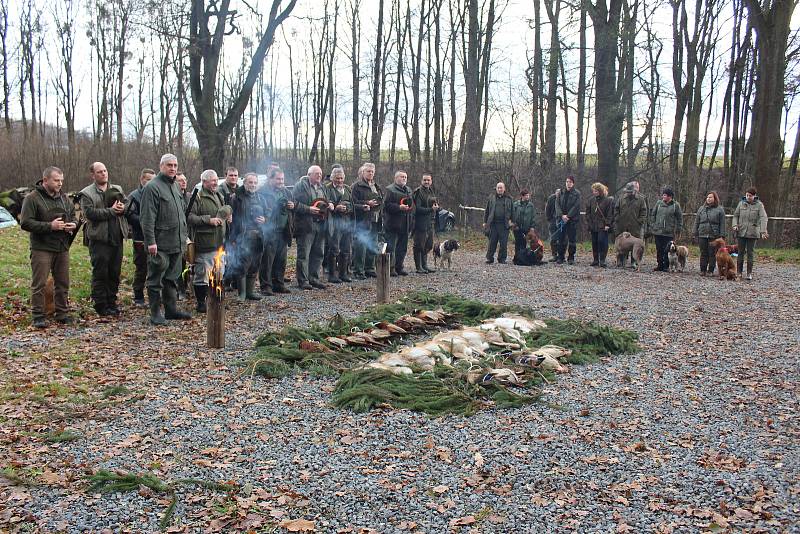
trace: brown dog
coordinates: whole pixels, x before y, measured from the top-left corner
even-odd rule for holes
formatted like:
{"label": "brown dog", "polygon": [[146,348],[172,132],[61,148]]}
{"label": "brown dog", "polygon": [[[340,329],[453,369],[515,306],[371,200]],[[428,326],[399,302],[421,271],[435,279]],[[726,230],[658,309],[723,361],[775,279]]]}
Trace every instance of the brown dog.
{"label": "brown dog", "polygon": [[617,267],[624,267],[628,254],[633,252],[633,263],[637,272],[639,271],[645,248],[644,242],[628,232],[624,232],[615,238],[615,249],[617,257]]}
{"label": "brown dog", "polygon": [[737,275],[736,264],[730,254],[729,249],[724,238],[719,238],[709,243],[715,250],[715,257],[720,279],[735,280]]}

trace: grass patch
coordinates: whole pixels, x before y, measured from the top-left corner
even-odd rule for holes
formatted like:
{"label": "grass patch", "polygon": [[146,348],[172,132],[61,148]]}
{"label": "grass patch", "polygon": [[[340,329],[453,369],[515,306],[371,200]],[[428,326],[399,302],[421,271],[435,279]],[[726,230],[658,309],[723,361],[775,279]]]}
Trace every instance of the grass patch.
{"label": "grass patch", "polygon": [[79,434],[67,429],[62,430],[54,431],[47,433],[44,437],[44,441],[51,443],[58,443],[74,441],[81,438],[80,434]]}
{"label": "grass patch", "polygon": [[104,399],[120,396],[124,396],[130,393],[129,389],[124,386],[120,385],[116,385],[114,386],[109,386],[104,389],[101,395]]}
{"label": "grass patch", "polygon": [[[18,227],[0,229],[0,304],[0,329],[9,333],[20,327],[26,327],[30,324],[29,309],[31,274],[29,252],[29,234]],[[82,244],[82,235],[78,235],[70,251],[70,302],[80,313],[91,310],[91,266],[87,247]],[[121,283],[123,302],[131,301],[130,290],[135,269],[133,263],[130,243],[125,241]]]}

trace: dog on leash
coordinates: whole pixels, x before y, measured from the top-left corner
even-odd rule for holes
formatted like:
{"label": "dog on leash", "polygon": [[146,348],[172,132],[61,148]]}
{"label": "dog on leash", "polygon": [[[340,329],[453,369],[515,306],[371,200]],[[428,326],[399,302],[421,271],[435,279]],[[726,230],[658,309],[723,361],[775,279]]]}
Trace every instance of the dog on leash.
{"label": "dog on leash", "polygon": [[452,270],[452,256],[455,251],[459,249],[460,245],[458,241],[454,239],[448,239],[443,242],[434,244],[433,251],[434,267],[437,267],[437,262],[441,268],[444,269],[445,261],[447,264],[447,270]]}
{"label": "dog on leash", "polygon": [[633,253],[633,263],[637,272],[639,271],[645,248],[644,241],[634,236],[628,232],[622,232],[615,240],[615,249],[617,257],[616,267],[624,267],[628,254]]}
{"label": "dog on leash", "polygon": [[668,248],[669,266],[670,272],[684,272],[688,255],[688,248],[684,246],[678,246],[674,241],[670,241]]}
{"label": "dog on leash", "polygon": [[730,250],[724,238],[717,238],[709,244],[715,249],[715,258],[720,280],[736,280],[737,272],[736,264],[730,254]]}

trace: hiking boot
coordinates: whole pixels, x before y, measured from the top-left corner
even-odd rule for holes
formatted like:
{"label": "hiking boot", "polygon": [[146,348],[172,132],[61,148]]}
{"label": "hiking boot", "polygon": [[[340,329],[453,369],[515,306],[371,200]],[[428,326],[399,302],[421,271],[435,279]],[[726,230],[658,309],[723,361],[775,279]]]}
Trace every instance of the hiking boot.
{"label": "hiking boot", "polygon": [[39,317],[32,320],[32,326],[38,329],[42,329],[47,328],[48,324],[47,320],[43,317]]}
{"label": "hiking boot", "polygon": [[76,322],[75,318],[69,315],[63,315],[65,316],[58,317],[54,320],[59,323],[65,325],[70,325],[76,323]]}
{"label": "hiking boot", "polygon": [[356,280],[365,280],[366,278],[365,274],[361,273],[354,273],[353,278]]}
{"label": "hiking boot", "polygon": [[396,270],[397,275],[402,276],[408,276],[409,273],[403,269],[401,268]]}
{"label": "hiking boot", "polygon": [[146,305],[145,302],[144,293],[140,291],[141,292],[134,292],[134,304],[139,307],[143,307]]}
{"label": "hiking boot", "polygon": [[364,274],[366,278],[376,278],[377,276],[376,272],[374,271],[368,271],[364,273]]}
{"label": "hiking boot", "polygon": [[594,260],[590,265],[592,267],[598,267],[600,264],[598,260]]}
{"label": "hiking boot", "polygon": [[391,269],[390,270],[390,276],[393,277],[397,277],[398,275],[397,271],[393,268]]}
{"label": "hiking boot", "polygon": [[309,281],[309,283],[313,288],[320,289],[327,289],[327,285],[318,280],[313,280]]}
{"label": "hiking boot", "polygon": [[298,287],[303,290],[312,290],[313,288],[311,284],[307,282],[303,282],[303,283],[298,284]]}
{"label": "hiking boot", "polygon": [[273,288],[274,293],[285,294],[287,294],[292,293],[291,292],[287,286],[283,285],[278,285]]}

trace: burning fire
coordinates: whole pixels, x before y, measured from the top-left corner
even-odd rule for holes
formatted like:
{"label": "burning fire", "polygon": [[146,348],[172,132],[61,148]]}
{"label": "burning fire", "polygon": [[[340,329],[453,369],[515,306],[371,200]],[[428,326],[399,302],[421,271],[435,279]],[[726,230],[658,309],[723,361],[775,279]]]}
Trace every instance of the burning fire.
{"label": "burning fire", "polygon": [[216,294],[218,298],[221,298],[224,293],[223,276],[224,275],[225,259],[226,254],[224,247],[220,247],[214,256],[212,269],[209,272],[209,286]]}

